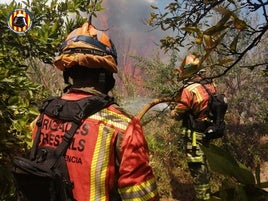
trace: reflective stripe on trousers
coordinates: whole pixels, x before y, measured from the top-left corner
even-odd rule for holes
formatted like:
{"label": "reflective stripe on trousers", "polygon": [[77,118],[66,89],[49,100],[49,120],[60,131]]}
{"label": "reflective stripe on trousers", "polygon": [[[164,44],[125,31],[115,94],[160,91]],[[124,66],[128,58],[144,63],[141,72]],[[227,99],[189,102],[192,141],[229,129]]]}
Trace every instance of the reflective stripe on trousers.
{"label": "reflective stripe on trousers", "polygon": [[204,160],[203,158],[204,154],[200,148],[199,144],[201,143],[202,139],[202,133],[197,133],[199,132],[192,131],[188,129],[183,129],[182,132],[184,134],[184,138],[185,148],[187,156],[187,162],[203,162]]}
{"label": "reflective stripe on trousers", "polygon": [[209,200],[210,198],[210,183],[209,185],[210,176],[207,164],[207,161],[205,156],[199,145],[202,143],[203,133],[196,132],[188,129],[182,129],[182,133],[184,134],[185,146],[187,157],[188,166],[193,180],[195,192],[195,196],[197,199],[204,200]]}
{"label": "reflective stripe on trousers", "polygon": [[208,184],[201,184],[199,185],[195,185],[195,189],[196,195],[194,196],[198,199],[203,200],[209,200],[210,198],[210,185]]}

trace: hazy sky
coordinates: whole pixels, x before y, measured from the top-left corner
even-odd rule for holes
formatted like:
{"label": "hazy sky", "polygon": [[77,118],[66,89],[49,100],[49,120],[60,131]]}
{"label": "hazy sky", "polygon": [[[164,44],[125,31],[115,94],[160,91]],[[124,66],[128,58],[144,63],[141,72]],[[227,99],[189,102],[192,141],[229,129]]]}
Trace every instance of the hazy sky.
{"label": "hazy sky", "polygon": [[[4,4],[5,3],[9,4],[9,3],[13,1],[11,0],[0,0],[0,2]],[[16,2],[22,2],[22,0],[16,0]]]}

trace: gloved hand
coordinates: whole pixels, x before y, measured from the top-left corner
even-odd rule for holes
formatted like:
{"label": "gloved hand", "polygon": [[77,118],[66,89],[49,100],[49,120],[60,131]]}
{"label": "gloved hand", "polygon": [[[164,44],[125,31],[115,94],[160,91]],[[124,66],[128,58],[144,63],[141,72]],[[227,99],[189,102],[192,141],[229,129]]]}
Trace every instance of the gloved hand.
{"label": "gloved hand", "polygon": [[224,135],[225,127],[225,122],[222,122],[220,126],[214,126],[216,125],[210,126],[205,130],[205,139],[216,139],[222,137]]}
{"label": "gloved hand", "polygon": [[216,135],[217,129],[213,126],[209,126],[205,131],[205,135],[204,139],[208,140],[213,139],[217,138],[216,137]]}
{"label": "gloved hand", "polygon": [[170,103],[168,108],[169,108],[170,111],[174,110],[176,105],[175,103]]}
{"label": "gloved hand", "polygon": [[175,118],[177,115],[175,110],[171,110],[171,113],[170,114],[172,118]]}

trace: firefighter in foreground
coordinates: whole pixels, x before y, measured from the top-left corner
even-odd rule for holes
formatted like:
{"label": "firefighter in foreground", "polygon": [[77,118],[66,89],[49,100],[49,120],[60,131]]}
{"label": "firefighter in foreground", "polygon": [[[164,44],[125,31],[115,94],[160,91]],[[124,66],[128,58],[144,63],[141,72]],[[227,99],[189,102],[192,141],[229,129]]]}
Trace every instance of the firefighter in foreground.
{"label": "firefighter in foreground", "polygon": [[[138,119],[129,115],[118,106],[114,104],[85,119],[75,136],[73,141],[66,153],[66,159],[71,181],[74,183],[73,193],[75,200],[80,201],[117,200],[158,200],[158,195],[155,177],[149,162],[149,153],[148,148],[141,125]],[[113,89],[115,82],[113,74],[117,72],[117,57],[115,48],[112,42],[106,34],[98,30],[92,25],[86,22],[79,28],[72,31],[62,45],[60,55],[55,58],[54,65],[63,72],[65,82],[69,84],[68,91],[60,98],[70,100],[78,100],[88,96],[93,96],[101,93],[106,94]],[[48,123],[42,131],[44,138],[41,143],[55,146],[62,135],[64,129],[56,129]]]}
{"label": "firefighter in foreground", "polygon": [[201,84],[202,76],[205,70],[200,70],[199,66],[200,62],[198,58],[194,55],[190,54],[186,56],[179,69],[181,77],[187,72],[192,73],[192,77],[184,80],[185,85],[182,90],[178,99],[178,102],[174,108],[171,112],[171,116],[177,120],[182,120],[182,127],[181,131],[184,136],[185,142],[185,148],[187,155],[187,160],[189,169],[193,178],[195,193],[195,200],[210,200],[210,183],[209,185],[210,176],[207,164],[206,157],[200,148],[199,144],[207,145],[209,141],[206,137],[204,132],[202,132],[203,128],[193,128],[193,122],[197,120],[201,124],[197,126],[206,127],[205,123],[207,118],[205,111],[207,107],[208,103],[209,95],[207,92],[208,89],[212,94],[216,92],[215,86],[211,81]]}

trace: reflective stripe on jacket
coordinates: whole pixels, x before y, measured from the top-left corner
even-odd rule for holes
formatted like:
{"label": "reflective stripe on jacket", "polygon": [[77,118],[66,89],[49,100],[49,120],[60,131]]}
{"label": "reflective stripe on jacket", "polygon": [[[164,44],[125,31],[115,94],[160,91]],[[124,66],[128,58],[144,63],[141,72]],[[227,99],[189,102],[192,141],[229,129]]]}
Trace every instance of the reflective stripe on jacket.
{"label": "reflective stripe on jacket", "polygon": [[[74,187],[73,191],[76,201],[109,201],[112,196],[110,192],[120,192],[122,200],[154,200],[157,196],[157,192],[154,174],[149,163],[149,153],[147,144],[139,120],[127,114],[121,109],[114,105],[104,109],[85,119],[80,127],[77,131],[68,149],[65,157],[70,175],[70,179],[74,182]],[[42,126],[41,143],[42,146],[57,146],[60,142],[64,131],[68,130],[70,123],[52,119],[45,115]],[[88,95],[81,93],[69,93],[63,96],[63,99],[76,100]]]}
{"label": "reflective stripe on jacket", "polygon": [[[207,106],[209,97],[209,95],[203,86],[199,83],[192,83],[187,86],[183,89],[178,103],[175,107],[175,108],[172,112],[172,116],[176,117],[181,115],[190,110],[192,110],[195,116],[199,114],[198,119],[203,119],[206,117],[204,113],[200,112],[205,110]],[[215,85],[212,83],[208,84],[204,85],[209,89],[211,93],[215,93],[216,92]]]}

